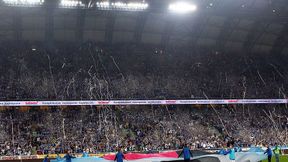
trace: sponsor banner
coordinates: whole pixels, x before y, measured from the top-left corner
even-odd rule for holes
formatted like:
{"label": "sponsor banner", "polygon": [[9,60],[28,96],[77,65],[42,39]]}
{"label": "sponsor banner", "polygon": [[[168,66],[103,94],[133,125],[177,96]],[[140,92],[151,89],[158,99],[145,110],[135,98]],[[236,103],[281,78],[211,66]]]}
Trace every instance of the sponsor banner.
{"label": "sponsor banner", "polygon": [[196,100],[181,100],[177,102],[180,104],[198,104]]}
{"label": "sponsor banner", "polygon": [[159,105],[163,103],[162,102],[161,100],[149,100],[148,99],[147,104],[155,105]]}
{"label": "sponsor banner", "polygon": [[234,100],[227,100],[227,103],[238,103],[240,101],[236,99],[232,99]]}
{"label": "sponsor banner", "polygon": [[288,99],[231,99],[217,100],[211,99],[213,100],[106,100],[96,101],[98,100],[92,101],[0,101],[0,106],[61,106],[94,105],[176,105],[180,105],[209,104],[216,104],[214,105],[221,104],[287,104]]}
{"label": "sponsor banner", "polygon": [[109,101],[97,101],[96,104],[101,105],[107,105],[111,102]]}
{"label": "sponsor banner", "polygon": [[0,102],[0,106],[17,106],[26,105],[25,102],[17,101],[2,101],[4,102]]}
{"label": "sponsor banner", "polygon": [[165,104],[176,104],[177,101],[175,100],[167,100],[166,99]]}
{"label": "sponsor banner", "polygon": [[2,155],[1,160],[16,160],[31,159],[38,159],[38,155],[32,155],[28,156],[27,154],[27,156],[23,155],[25,156],[3,156]]}
{"label": "sponsor banner", "polygon": [[54,106],[61,105],[62,105],[62,102],[60,101],[44,101],[40,102],[41,104],[42,105],[49,105],[53,106],[56,105]]}

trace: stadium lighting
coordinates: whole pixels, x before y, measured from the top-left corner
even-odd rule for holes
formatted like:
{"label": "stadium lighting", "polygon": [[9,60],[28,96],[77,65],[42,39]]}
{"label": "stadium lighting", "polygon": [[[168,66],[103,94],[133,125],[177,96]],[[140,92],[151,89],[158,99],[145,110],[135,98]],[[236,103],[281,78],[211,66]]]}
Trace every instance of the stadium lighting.
{"label": "stadium lighting", "polygon": [[196,5],[185,2],[175,2],[177,3],[173,3],[169,5],[169,10],[176,13],[187,13],[195,11],[197,8],[197,6]]}
{"label": "stadium lighting", "polygon": [[84,7],[84,4],[79,0],[61,0],[60,5],[60,7],[67,8]]}
{"label": "stadium lighting", "polygon": [[44,0],[3,0],[4,4],[12,6],[38,6],[43,4],[44,2]]}
{"label": "stadium lighting", "polygon": [[104,1],[102,2],[97,2],[96,5],[98,9],[103,10],[116,10],[133,11],[139,11],[147,9],[149,5],[146,3],[139,3],[133,2],[127,3],[119,2],[109,3],[108,1]]}

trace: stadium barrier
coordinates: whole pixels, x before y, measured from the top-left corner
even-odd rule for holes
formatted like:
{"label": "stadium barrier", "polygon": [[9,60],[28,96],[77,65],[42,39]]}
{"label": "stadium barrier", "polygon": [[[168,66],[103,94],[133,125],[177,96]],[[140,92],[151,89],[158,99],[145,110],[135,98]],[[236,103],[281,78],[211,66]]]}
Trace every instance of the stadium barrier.
{"label": "stadium barrier", "polygon": [[[26,155],[10,156],[0,156],[0,160],[22,160],[37,159],[44,159],[46,155],[42,154],[44,155]],[[89,154],[89,156],[96,157],[102,157],[107,154]],[[57,156],[57,154],[49,154],[49,158],[51,159],[55,159]],[[58,155],[62,158],[66,155],[64,154],[60,154]],[[81,155],[83,154],[77,154],[74,156],[79,157],[83,156]]]}
{"label": "stadium barrier", "polygon": [[223,99],[215,100],[217,99],[214,99],[210,100],[107,100],[101,101],[97,100],[85,101],[0,101],[0,106],[54,106],[67,106],[94,105],[98,106],[109,105],[207,105],[211,104],[215,105],[232,104],[286,104],[288,103],[288,99]]}

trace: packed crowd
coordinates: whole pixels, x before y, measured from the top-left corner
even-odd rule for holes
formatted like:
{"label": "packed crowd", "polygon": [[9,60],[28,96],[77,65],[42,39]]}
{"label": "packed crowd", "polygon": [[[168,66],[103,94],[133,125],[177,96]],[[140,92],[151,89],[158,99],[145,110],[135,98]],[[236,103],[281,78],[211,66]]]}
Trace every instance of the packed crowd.
{"label": "packed crowd", "polygon": [[[194,107],[185,106],[169,107],[149,107],[145,106],[135,107],[67,107],[41,108],[28,108],[24,109],[7,108],[1,111],[1,122],[0,155],[24,155],[54,153],[64,153],[70,150],[75,153],[80,153],[85,150],[91,153],[95,153],[115,151],[118,146],[123,147],[125,151],[145,151],[143,152],[180,149],[183,143],[187,143],[194,149],[207,149],[222,148],[226,146],[227,142],[233,141],[239,146],[262,145],[269,143],[276,143],[287,144],[286,134],[288,125],[287,112],[285,107],[278,107],[271,111],[274,107],[267,106],[253,107],[245,106],[242,110],[242,107],[212,107],[208,106]],[[221,113],[221,117],[216,115]],[[259,115],[262,110],[264,112]]]}
{"label": "packed crowd", "polygon": [[[7,44],[0,46],[0,63],[2,68],[0,74],[0,100],[34,100],[113,99],[139,98],[143,99],[186,98],[286,98],[287,80],[287,56],[254,55],[228,54],[200,49],[194,50],[165,51],[160,54],[154,52],[153,47],[146,48],[133,46],[109,47],[105,46],[101,47],[89,42],[79,46],[63,44],[47,48],[42,45],[19,44],[17,45]],[[211,105],[199,106],[129,106],[119,107],[115,106],[107,107],[39,107],[35,108],[27,107],[8,108],[0,107],[0,155],[7,155],[55,153],[63,153],[68,151],[77,152],[87,150],[91,153],[114,151],[118,146],[124,147],[126,151],[147,151],[177,149],[184,143],[189,143],[191,147],[198,149],[221,148],[229,141],[234,141],[241,146],[258,145],[277,142],[283,144],[287,143],[286,135],[288,119],[286,105],[245,105],[231,106],[223,105],[219,106]]]}
{"label": "packed crowd", "polygon": [[154,52],[154,47],[116,46],[111,47],[103,46],[98,46],[90,42],[81,45],[63,44],[53,47],[47,48],[42,45],[18,44],[4,44],[0,45],[0,62],[2,69],[0,69],[0,96],[2,100],[50,100],[97,99],[123,99],[134,98],[144,99],[151,98],[156,99],[171,98],[286,98],[286,94],[288,82],[287,75],[287,56],[283,55],[256,54],[252,55],[224,53],[218,51],[199,49],[190,49],[168,50],[160,54]]}

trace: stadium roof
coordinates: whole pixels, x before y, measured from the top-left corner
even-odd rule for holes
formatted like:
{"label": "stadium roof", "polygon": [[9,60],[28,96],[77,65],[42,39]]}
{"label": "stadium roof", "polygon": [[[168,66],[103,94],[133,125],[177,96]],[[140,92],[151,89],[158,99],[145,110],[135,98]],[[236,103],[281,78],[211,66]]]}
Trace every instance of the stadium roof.
{"label": "stadium roof", "polygon": [[41,41],[75,41],[80,42],[89,40],[106,43],[123,43],[150,44],[160,46],[164,48],[173,46],[180,47],[193,47],[197,46],[210,47],[214,47],[219,50],[238,51],[266,53],[288,53],[288,0],[197,0],[193,1],[198,7],[195,12],[186,14],[180,14],[172,13],[167,10],[169,4],[172,0],[145,0],[150,5],[147,10],[138,12],[132,11],[108,11],[98,10],[94,8],[60,8],[47,3],[40,7],[12,7],[0,3],[0,41],[20,40]]}

